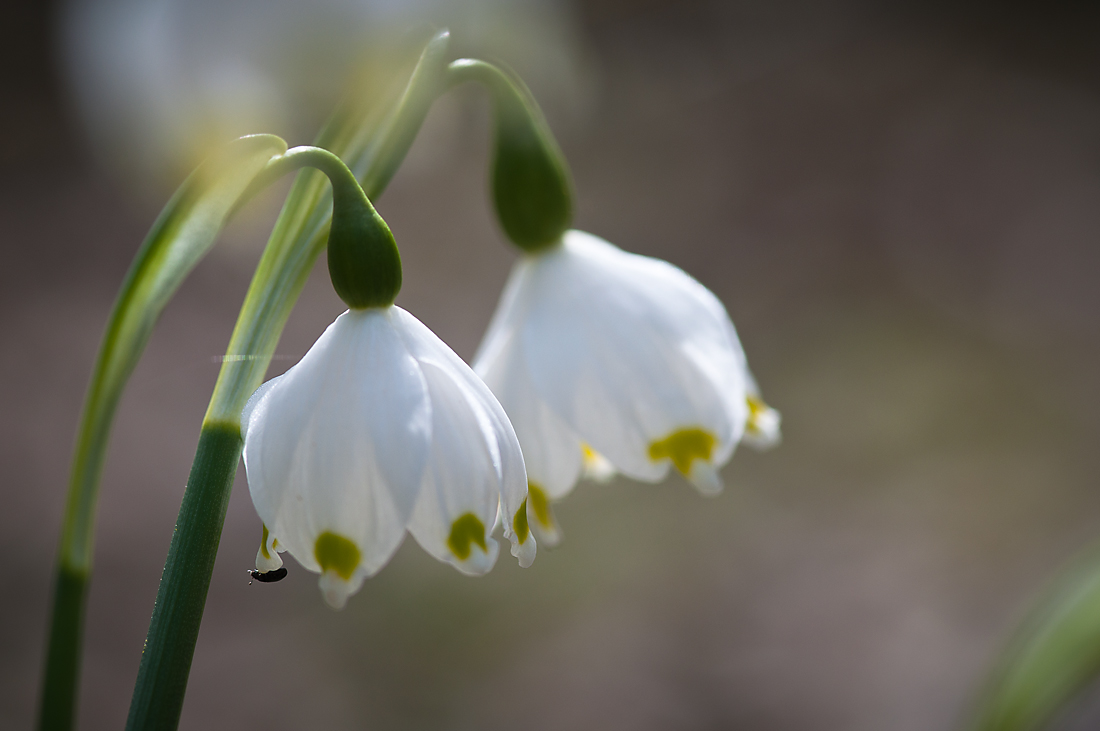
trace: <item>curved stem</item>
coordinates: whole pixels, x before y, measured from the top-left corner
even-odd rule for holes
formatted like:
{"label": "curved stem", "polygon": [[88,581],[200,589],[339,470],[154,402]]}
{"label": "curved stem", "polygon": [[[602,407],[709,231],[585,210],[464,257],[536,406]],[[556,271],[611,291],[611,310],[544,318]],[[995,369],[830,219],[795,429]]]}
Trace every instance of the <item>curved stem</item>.
{"label": "curved stem", "polygon": [[[202,426],[199,445],[161,581],[131,705],[126,729],[176,729],[228,499],[241,450],[240,414],[248,397],[260,384],[290,312],[319,253],[324,250],[331,211],[323,184],[316,174],[306,171],[298,176],[255,273],[240,314]],[[444,57],[448,36],[442,31],[430,41],[400,100],[381,124],[368,126],[340,115],[319,137],[318,147],[327,147],[335,158],[346,158],[370,199],[380,195],[405,156],[430,107],[443,87]],[[276,175],[280,166],[296,166],[299,159],[335,165],[326,155],[302,151],[274,164],[270,175]]]}

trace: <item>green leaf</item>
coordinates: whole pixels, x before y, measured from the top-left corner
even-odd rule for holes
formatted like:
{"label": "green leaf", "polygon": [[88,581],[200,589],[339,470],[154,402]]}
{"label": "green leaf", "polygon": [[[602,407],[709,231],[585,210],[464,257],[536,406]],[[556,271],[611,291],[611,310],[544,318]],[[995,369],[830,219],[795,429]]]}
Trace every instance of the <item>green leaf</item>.
{"label": "green leaf", "polygon": [[258,135],[238,139],[201,165],[181,186],[163,210],[142,245],[126,277],[107,324],[88,389],[76,442],[59,552],[50,640],[47,655],[39,728],[69,728],[72,724],[79,663],[84,597],[92,561],[95,511],[99,483],[113,420],[122,392],[148,341],[159,315],[187,275],[210,249],[231,210],[269,160],[285,152],[287,144],[276,136]]}
{"label": "green leaf", "polygon": [[96,489],[113,416],[124,386],[140,358],[160,314],[182,282],[212,246],[236,200],[271,159],[286,151],[286,142],[272,135],[257,135],[238,139],[198,168],[180,187],[157,219],[141,247],[125,279],[107,326],[87,394],[74,460],[70,496],[80,496],[69,504],[62,555],[71,567],[89,567],[91,560],[91,521],[83,519],[95,509]]}
{"label": "green leaf", "polygon": [[1100,676],[1100,549],[1072,568],[1047,591],[1022,625],[992,672],[969,728],[973,731],[1035,731],[1046,727],[1076,698]]}

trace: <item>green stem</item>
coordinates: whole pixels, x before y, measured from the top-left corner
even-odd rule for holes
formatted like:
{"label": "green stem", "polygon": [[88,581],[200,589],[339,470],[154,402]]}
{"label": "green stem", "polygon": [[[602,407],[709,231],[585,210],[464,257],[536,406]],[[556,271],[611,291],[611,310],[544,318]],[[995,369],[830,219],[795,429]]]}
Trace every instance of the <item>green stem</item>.
{"label": "green stem", "polygon": [[38,725],[42,729],[64,729],[71,728],[75,712],[76,690],[79,678],[80,650],[88,575],[88,571],[78,571],[63,563],[57,569],[53,598],[54,603],[43,685],[44,690]]}
{"label": "green stem", "polygon": [[[127,723],[128,729],[174,729],[178,723],[191,664],[232,485],[242,448],[240,429],[237,424],[207,423],[203,427],[174,532],[157,597]],[[172,636],[173,642],[154,642],[150,639]]]}
{"label": "green stem", "polygon": [[[256,271],[237,322],[204,422],[200,442],[165,567],[135,687],[127,730],[176,729],[181,711],[190,667],[232,481],[240,456],[240,413],[252,392],[260,385],[282,329],[318,255],[324,250],[331,209],[319,176],[307,172],[300,174],[289,196]],[[378,198],[407,153],[431,105],[443,87],[444,55],[448,38],[445,31],[432,38],[393,112],[371,134],[339,117],[320,136],[318,146],[328,146],[338,157],[346,157],[370,199]]]}

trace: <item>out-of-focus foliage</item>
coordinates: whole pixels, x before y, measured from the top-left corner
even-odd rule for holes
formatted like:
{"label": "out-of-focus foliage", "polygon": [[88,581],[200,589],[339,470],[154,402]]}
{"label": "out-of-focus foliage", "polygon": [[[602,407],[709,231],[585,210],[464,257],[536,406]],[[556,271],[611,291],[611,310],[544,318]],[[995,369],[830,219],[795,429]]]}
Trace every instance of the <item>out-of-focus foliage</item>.
{"label": "out-of-focus foliage", "polygon": [[1059,580],[1041,600],[1003,656],[980,703],[971,731],[1036,731],[1047,727],[1078,695],[1095,681],[1100,671],[1100,549]]}

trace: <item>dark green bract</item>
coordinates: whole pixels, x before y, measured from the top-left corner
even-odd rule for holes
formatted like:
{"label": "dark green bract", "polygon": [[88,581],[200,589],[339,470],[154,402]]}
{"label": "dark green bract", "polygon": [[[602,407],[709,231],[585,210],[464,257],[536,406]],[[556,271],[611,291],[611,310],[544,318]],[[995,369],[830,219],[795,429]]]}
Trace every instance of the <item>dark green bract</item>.
{"label": "dark green bract", "polygon": [[401,287],[402,275],[400,255],[389,227],[377,213],[351,175],[340,183],[333,179],[333,214],[328,245],[328,266],[333,287],[342,300],[353,309],[391,306]]}
{"label": "dark green bract", "polygon": [[449,72],[453,84],[474,80],[487,87],[492,94],[495,120],[494,156],[491,167],[491,190],[498,218],[508,238],[521,249],[532,253],[556,245],[572,222],[573,204],[572,187],[568,168],[537,104],[521,80],[495,66],[478,60],[461,59],[450,64]]}
{"label": "dark green bract", "polygon": [[536,251],[556,243],[572,223],[572,199],[568,178],[555,148],[530,117],[498,103],[495,149],[492,171],[492,195],[500,222],[510,240],[526,251]]}

